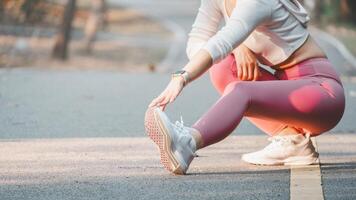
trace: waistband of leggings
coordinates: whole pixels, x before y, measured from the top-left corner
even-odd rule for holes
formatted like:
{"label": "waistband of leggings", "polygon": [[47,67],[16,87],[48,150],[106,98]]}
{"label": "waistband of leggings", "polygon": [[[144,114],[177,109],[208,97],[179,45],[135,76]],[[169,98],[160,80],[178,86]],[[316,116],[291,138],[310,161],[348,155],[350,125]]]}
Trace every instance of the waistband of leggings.
{"label": "waistband of leggings", "polygon": [[309,76],[322,76],[331,78],[335,80],[341,84],[341,81],[338,74],[334,69],[332,66],[331,62],[326,58],[312,58],[301,62],[292,67],[286,69],[278,70],[277,69],[275,73],[278,78],[282,80],[290,79],[294,79]]}

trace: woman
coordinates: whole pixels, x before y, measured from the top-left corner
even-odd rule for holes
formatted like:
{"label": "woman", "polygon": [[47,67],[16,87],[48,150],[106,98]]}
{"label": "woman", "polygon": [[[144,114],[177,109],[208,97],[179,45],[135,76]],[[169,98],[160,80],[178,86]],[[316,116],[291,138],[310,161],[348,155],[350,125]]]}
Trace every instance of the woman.
{"label": "woman", "polygon": [[[270,136],[271,144],[259,151],[242,155],[242,159],[248,163],[266,165],[289,165],[312,164],[319,157],[309,137],[316,136],[333,128],[340,120],[344,112],[345,100],[343,87],[338,75],[333,69],[325,54],[310,36],[306,27],[309,18],[303,7],[295,0],[202,0],[201,5],[189,38],[187,52],[190,60],[182,70],[173,73],[171,81],[163,92],[152,101],[146,114],[145,124],[147,133],[160,149],[161,162],[167,170],[176,174],[185,174],[197,150],[220,141],[229,135],[236,127],[244,116]],[[210,68],[211,81],[222,96],[192,127],[185,127],[180,121],[173,124],[163,112],[167,104],[173,102],[187,84],[205,73]],[[260,67],[258,63],[270,66],[276,72],[273,74]],[[219,23],[223,17],[227,24],[218,32]]]}

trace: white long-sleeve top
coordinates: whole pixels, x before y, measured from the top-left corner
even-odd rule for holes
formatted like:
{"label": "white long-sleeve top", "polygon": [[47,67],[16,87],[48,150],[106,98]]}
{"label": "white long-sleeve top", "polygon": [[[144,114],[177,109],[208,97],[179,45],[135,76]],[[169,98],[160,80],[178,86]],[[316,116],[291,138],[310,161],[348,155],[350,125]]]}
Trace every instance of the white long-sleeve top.
{"label": "white long-sleeve top", "polygon": [[[206,50],[212,57],[213,63],[217,63],[228,55],[234,49],[242,43],[255,53],[260,62],[267,65],[273,66],[282,62],[286,59],[305,42],[309,35],[306,26],[309,18],[304,8],[295,0],[237,0],[236,5],[229,17],[226,11],[225,0],[201,0],[201,5],[189,35],[187,47],[187,54],[190,60],[200,49]],[[224,17],[226,25],[218,32],[219,25]]]}

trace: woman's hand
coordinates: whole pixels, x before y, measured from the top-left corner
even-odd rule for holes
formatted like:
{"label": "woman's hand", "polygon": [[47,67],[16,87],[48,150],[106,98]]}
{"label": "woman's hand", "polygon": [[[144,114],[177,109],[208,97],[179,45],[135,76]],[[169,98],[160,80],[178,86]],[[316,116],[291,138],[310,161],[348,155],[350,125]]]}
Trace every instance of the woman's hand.
{"label": "woman's hand", "polygon": [[149,107],[162,107],[163,112],[164,111],[167,104],[173,102],[181,92],[184,86],[184,81],[183,77],[173,77],[170,82],[164,91],[156,98],[150,103]]}
{"label": "woman's hand", "polygon": [[236,61],[237,71],[237,75],[240,80],[247,81],[255,81],[258,79],[259,75],[259,68],[257,60],[254,54],[246,46],[242,45],[241,45],[232,52],[234,56]]}

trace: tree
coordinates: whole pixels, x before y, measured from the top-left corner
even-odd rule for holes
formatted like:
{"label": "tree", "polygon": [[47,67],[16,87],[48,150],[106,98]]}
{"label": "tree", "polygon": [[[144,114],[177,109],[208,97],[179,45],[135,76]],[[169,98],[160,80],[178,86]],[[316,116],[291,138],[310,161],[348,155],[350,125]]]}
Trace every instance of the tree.
{"label": "tree", "polygon": [[315,0],[314,11],[313,9],[314,17],[315,21],[319,23],[321,22],[322,13],[323,7],[323,0]]}
{"label": "tree", "polygon": [[74,18],[74,14],[76,9],[76,0],[67,0],[67,5],[66,3],[65,8],[59,32],[56,38],[56,40],[52,53],[52,58],[56,59],[65,60],[68,58],[68,44],[69,44],[72,26],[72,22]]}
{"label": "tree", "polygon": [[340,2],[340,6],[341,16],[342,18],[354,23],[356,23],[356,13],[351,11],[355,11],[356,9],[356,1],[354,0],[341,0]]}
{"label": "tree", "polygon": [[4,2],[2,1],[0,1],[0,22],[3,18],[4,13],[3,15],[4,12]]}
{"label": "tree", "polygon": [[89,53],[91,52],[93,43],[95,40],[96,34],[99,28],[99,27],[103,26],[105,20],[105,16],[107,8],[106,5],[105,0],[92,0],[91,3],[91,12],[89,17],[86,23],[85,29],[85,33],[84,46],[86,52]]}
{"label": "tree", "polygon": [[28,1],[24,1],[21,7],[21,9],[24,13],[25,14],[24,18],[25,16],[25,21],[27,21],[31,19],[31,17],[35,11],[35,8],[40,1],[41,0],[26,0]]}

